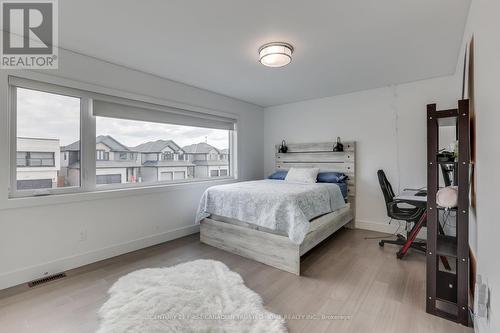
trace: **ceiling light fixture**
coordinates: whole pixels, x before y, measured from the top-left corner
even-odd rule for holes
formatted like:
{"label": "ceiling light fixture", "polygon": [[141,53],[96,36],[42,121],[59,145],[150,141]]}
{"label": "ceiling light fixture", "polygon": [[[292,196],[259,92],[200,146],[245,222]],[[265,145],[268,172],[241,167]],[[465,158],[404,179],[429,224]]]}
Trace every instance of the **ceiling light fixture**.
{"label": "ceiling light fixture", "polygon": [[291,56],[294,50],[293,46],[287,43],[281,42],[272,42],[264,45],[259,48],[259,62],[268,67],[282,67],[290,63],[292,59]]}

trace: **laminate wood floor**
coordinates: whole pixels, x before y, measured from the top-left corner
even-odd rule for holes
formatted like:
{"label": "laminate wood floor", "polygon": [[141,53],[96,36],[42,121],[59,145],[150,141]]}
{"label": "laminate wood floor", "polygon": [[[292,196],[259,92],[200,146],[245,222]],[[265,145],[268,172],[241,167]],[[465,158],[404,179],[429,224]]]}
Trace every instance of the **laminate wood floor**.
{"label": "laminate wood floor", "polygon": [[312,315],[317,316],[342,315],[350,317],[344,320],[326,319],[291,319],[286,321],[290,332],[370,332],[399,333],[436,332],[473,333],[471,329],[425,313],[425,257],[418,253],[410,253],[403,261],[395,258],[396,248],[389,245],[379,249],[378,240],[364,238],[382,235],[371,231],[343,229],[304,256],[302,264],[302,276],[296,276],[250,260],[222,251],[200,243],[198,234],[179,239],[86,266],[69,272],[66,278],[28,289],[16,288],[0,291],[0,332],[16,333],[31,332],[41,333],[56,332],[94,332],[98,326],[97,311],[107,298],[107,290],[118,278],[137,269],[168,266],[196,259],[205,258],[219,260],[242,276],[247,286],[262,296],[266,308],[274,313],[298,317],[297,315]]}

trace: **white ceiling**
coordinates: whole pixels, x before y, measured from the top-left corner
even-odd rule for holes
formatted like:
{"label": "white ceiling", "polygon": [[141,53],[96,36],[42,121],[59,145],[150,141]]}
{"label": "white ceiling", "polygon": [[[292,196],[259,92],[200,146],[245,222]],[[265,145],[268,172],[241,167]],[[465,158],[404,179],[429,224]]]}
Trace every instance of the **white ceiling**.
{"label": "white ceiling", "polygon": [[[451,74],[455,71],[470,0],[292,0],[148,0],[65,0],[59,2],[59,34],[62,47],[122,65],[264,106],[275,105],[356,91]],[[292,63],[284,68],[266,68],[258,63],[257,50],[260,45],[273,41],[290,42],[295,48]]]}

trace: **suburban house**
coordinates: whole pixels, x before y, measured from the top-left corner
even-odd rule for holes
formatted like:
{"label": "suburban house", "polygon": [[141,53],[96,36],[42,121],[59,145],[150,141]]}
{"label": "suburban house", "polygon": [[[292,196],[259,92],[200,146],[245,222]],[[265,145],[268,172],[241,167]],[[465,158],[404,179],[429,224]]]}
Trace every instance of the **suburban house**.
{"label": "suburban house", "polygon": [[187,156],[189,161],[195,165],[195,173],[197,178],[214,177],[228,176],[229,164],[229,156],[228,149],[220,150],[207,143],[202,142],[195,144],[189,145],[182,148]]}
{"label": "suburban house", "polygon": [[[96,138],[96,184],[105,184],[166,181],[223,176],[228,176],[228,151],[218,149],[205,143],[192,145],[182,148],[171,140],[159,140],[146,142],[135,147],[127,147],[109,135],[101,135]],[[61,148],[61,174],[67,186],[78,186],[80,177],[80,142],[78,141]]]}
{"label": "suburban house", "polygon": [[[101,135],[96,137],[96,184],[102,184],[125,183],[132,183],[139,182],[139,174],[141,163],[140,155],[135,151],[128,148],[109,135]],[[61,147],[61,172],[65,177],[70,186],[77,186],[80,178],[80,140],[67,146]]]}
{"label": "suburban house", "polygon": [[57,187],[60,180],[58,177],[58,172],[60,169],[60,145],[58,139],[49,139],[35,138],[17,137],[17,144],[16,162],[17,170],[17,189],[40,189]]}
{"label": "suburban house", "polygon": [[[140,173],[142,182],[161,181],[175,180],[190,179],[195,177],[195,165],[189,160],[183,149],[171,140],[157,140],[144,143],[130,149],[136,151],[140,154],[141,164],[141,168]],[[196,177],[199,177],[197,173]]]}

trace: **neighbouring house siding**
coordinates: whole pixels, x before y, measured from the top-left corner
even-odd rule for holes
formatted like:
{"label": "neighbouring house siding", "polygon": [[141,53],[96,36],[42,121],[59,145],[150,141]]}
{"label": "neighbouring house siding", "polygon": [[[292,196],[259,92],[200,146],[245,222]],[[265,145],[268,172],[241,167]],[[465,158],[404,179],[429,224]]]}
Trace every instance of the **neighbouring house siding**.
{"label": "neighbouring house siding", "polygon": [[67,173],[66,180],[68,185],[73,186],[78,186],[80,182],[80,169],[78,168],[69,168],[67,169]]}
{"label": "neighbouring house siding", "polygon": [[18,181],[31,180],[44,180],[51,179],[52,183],[52,187],[57,187],[58,173],[61,167],[60,162],[60,147],[58,139],[48,139],[26,138],[17,138],[17,152],[28,152],[32,153],[40,152],[53,153],[54,159],[54,166],[44,166],[42,167],[34,166],[16,167],[16,176]]}

